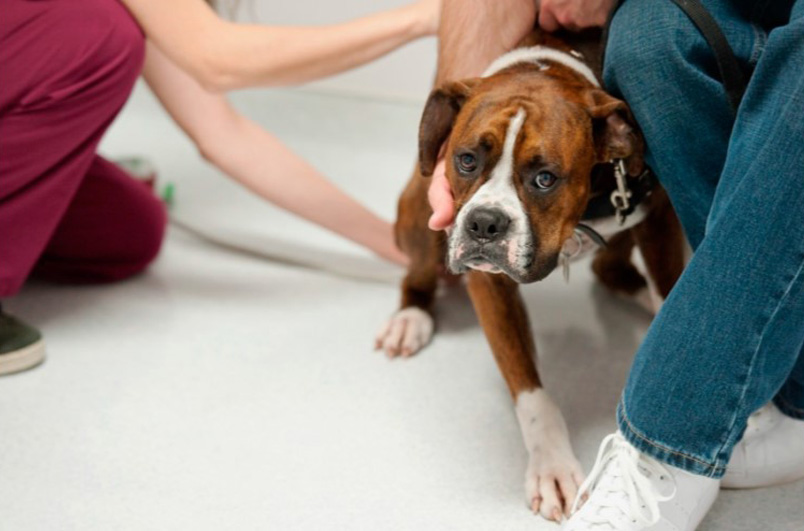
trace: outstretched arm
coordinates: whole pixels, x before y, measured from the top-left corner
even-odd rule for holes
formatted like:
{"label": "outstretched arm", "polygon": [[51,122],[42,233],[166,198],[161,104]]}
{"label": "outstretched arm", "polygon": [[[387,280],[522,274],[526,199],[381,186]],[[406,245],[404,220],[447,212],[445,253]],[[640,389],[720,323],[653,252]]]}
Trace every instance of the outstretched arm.
{"label": "outstretched arm", "polygon": [[200,0],[123,0],[150,39],[174,62],[209,90],[220,92],[250,86],[275,86],[301,83],[347,70],[371,61],[417,38],[435,33],[438,24],[439,0],[424,0],[393,10],[372,15],[341,24],[317,27],[284,27],[234,23],[221,19],[210,7]]}
{"label": "outstretched arm", "polygon": [[281,142],[258,125],[242,116],[231,106],[223,95],[209,93],[190,76],[173,63],[154,44],[148,43],[144,75],[147,82],[171,116],[195,143],[203,157],[236,180],[265,199],[308,220],[343,236],[367,248],[387,260],[398,263],[407,263],[407,257],[395,247],[391,224],[378,217],[325,179],[318,171],[286,147]]}

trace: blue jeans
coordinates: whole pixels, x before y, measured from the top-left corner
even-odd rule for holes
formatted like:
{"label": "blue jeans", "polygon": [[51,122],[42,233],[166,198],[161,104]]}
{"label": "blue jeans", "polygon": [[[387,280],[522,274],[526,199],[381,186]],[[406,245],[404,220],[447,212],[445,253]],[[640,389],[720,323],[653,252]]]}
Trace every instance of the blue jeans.
{"label": "blue jeans", "polygon": [[788,416],[804,419],[804,137],[804,0],[702,0],[718,21],[740,60],[753,71],[745,97],[735,116],[718,77],[715,59],[705,40],[683,12],[669,0],[627,0],[613,19],[605,67],[607,88],[628,102],[646,137],[648,161],[669,193],[695,254],[649,330],[635,358],[617,413],[621,432],[638,449],[662,461],[695,473],[717,478],[723,475],[735,443],[741,438],[749,415],[771,399]]}

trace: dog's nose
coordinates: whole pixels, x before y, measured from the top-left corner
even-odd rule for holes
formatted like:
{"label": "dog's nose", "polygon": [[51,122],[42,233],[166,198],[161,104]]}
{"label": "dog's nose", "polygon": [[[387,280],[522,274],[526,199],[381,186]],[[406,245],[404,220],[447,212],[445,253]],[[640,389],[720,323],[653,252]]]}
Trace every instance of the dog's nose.
{"label": "dog's nose", "polygon": [[511,220],[502,211],[494,209],[476,209],[468,215],[466,223],[466,228],[470,236],[475,240],[482,243],[490,242],[496,240],[506,233]]}

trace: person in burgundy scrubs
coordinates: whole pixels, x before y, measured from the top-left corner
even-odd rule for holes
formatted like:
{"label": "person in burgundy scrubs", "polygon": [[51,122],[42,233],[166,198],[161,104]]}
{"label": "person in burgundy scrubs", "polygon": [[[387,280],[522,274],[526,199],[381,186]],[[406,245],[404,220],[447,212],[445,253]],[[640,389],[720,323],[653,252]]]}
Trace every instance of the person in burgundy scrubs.
{"label": "person in burgundy scrubs", "polygon": [[[392,262],[403,263],[407,260],[394,244],[391,225],[348,197],[261,127],[234,111],[223,95],[231,89],[298,84],[363,65],[417,38],[436,34],[441,0],[421,0],[409,5],[337,25],[314,27],[282,27],[233,23],[222,18],[202,0],[173,0],[169,3],[140,0],[4,0],[0,17],[0,301],[16,294],[31,274],[58,282],[92,283],[122,280],[142,271],[159,254],[166,223],[165,208],[148,188],[96,153],[99,141],[127,99],[140,72],[169,113],[193,141],[205,159],[265,199],[336,232]],[[0,375],[30,368],[45,359],[40,331],[3,311],[0,305]]]}

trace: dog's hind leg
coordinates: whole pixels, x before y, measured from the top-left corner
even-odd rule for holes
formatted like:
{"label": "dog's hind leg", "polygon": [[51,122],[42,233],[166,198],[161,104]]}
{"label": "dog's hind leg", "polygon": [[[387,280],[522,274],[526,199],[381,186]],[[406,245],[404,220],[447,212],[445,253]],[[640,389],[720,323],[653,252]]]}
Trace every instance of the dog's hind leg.
{"label": "dog's hind leg", "polygon": [[398,247],[406,253],[410,260],[407,273],[401,287],[401,301],[400,308],[383,326],[375,340],[375,348],[383,350],[389,357],[413,355],[429,343],[435,330],[432,309],[440,271],[444,268],[444,234],[431,231],[427,225],[430,209],[427,202],[427,186],[430,181],[421,176],[417,169],[400,198],[398,205],[398,216],[395,228]]}
{"label": "dog's hind leg", "polygon": [[664,190],[659,188],[651,198],[651,211],[643,222],[631,229],[634,239],[643,258],[648,275],[648,284],[655,312],[657,312],[682,273],[686,262],[687,246],[682,227]]}
{"label": "dog's hind leg", "polygon": [[631,231],[623,231],[612,236],[607,242],[607,246],[596,253],[592,263],[592,269],[600,282],[609,290],[615,293],[628,296],[632,296],[647,286],[646,280],[633,264],[631,259],[633,250],[635,246],[635,241]]}

